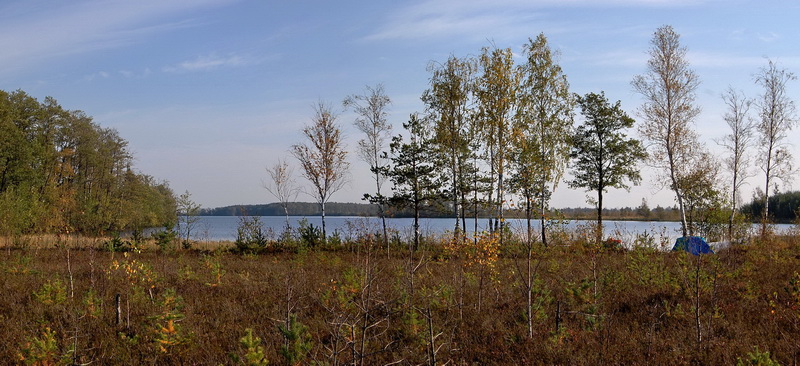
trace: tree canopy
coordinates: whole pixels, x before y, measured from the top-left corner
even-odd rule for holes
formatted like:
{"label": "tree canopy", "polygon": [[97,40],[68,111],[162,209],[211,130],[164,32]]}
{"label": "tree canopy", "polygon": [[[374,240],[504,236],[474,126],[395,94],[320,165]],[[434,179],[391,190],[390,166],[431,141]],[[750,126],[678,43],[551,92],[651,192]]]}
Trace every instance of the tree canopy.
{"label": "tree canopy", "polygon": [[166,182],[160,182],[133,169],[133,157],[128,148],[128,143],[113,129],[101,127],[83,112],[65,110],[50,96],[41,102],[22,91],[8,92],[0,91],[0,235],[12,235],[48,232],[77,232],[96,234],[174,224],[176,215],[174,195]]}
{"label": "tree canopy", "polygon": [[688,234],[685,210],[683,185],[678,184],[688,175],[699,154],[697,134],[693,128],[694,120],[700,112],[700,108],[695,105],[695,92],[699,84],[699,77],[690,67],[686,57],[687,50],[680,42],[680,35],[670,26],[662,26],[656,30],[651,41],[650,57],[646,74],[636,76],[632,82],[633,89],[643,96],[644,102],[640,108],[641,122],[639,130],[650,150],[650,163],[663,174],[662,181],[669,182],[669,187],[675,194],[681,216],[682,230],[684,237]]}
{"label": "tree canopy", "polygon": [[601,91],[601,94],[591,93],[577,99],[586,122],[578,126],[573,137],[573,146],[571,154],[573,178],[568,184],[574,188],[582,188],[597,192],[598,224],[602,223],[603,193],[609,188],[629,188],[628,183],[639,184],[641,178],[637,163],[647,156],[640,142],[625,135],[625,130],[633,127],[634,121],[622,109],[619,101],[612,105]]}

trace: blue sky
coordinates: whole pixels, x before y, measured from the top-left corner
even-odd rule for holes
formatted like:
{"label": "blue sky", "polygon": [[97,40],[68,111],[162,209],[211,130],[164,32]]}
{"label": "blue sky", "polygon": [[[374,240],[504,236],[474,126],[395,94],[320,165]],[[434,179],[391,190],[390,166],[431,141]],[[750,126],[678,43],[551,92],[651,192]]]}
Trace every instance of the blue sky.
{"label": "blue sky", "polygon": [[[696,99],[703,111],[695,123],[702,140],[714,151],[721,151],[712,140],[726,134],[720,95],[730,84],[753,98],[760,92],[752,77],[770,58],[791,71],[800,73],[800,3],[793,1],[697,0],[631,0],[365,1],[355,1],[115,0],[89,1],[5,0],[0,5],[0,90],[23,90],[40,99],[53,95],[65,108],[83,110],[103,126],[116,128],[129,143],[140,171],[168,181],[176,192],[187,190],[205,207],[274,201],[262,187],[266,166],[289,156],[289,146],[301,140],[300,128],[311,120],[313,103],[325,100],[340,110],[342,98],[381,82],[393,101],[389,115],[397,133],[410,113],[424,109],[419,99],[428,82],[427,64],[450,56],[477,55],[484,46],[510,47],[517,53],[528,38],[543,32],[561,56],[560,62],[575,93],[604,92],[635,117],[641,98],[631,90],[630,79],[644,72],[651,35],[660,25],[672,25],[689,51],[688,58],[701,80]],[[606,199],[606,207],[637,206],[645,197],[651,205],[673,206],[673,195],[659,187],[645,166],[645,182],[629,192],[612,190]],[[357,201],[370,187],[367,166],[351,153],[352,180],[332,201]],[[587,206],[584,192],[570,190],[562,183],[553,198],[554,207]],[[353,115],[344,111],[339,117],[352,152],[359,137],[352,125]],[[763,181],[763,174],[755,174],[744,192],[744,198]],[[789,84],[788,93],[795,100],[800,99],[800,81]],[[795,156],[800,139],[798,129],[789,134]]]}

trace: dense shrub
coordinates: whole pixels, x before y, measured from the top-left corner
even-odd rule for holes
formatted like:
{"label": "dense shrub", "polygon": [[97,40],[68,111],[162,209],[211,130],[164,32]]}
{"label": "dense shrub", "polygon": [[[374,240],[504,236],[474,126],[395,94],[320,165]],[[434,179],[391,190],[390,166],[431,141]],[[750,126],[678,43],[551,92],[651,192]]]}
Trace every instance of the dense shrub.
{"label": "dense shrub", "polygon": [[323,240],[321,228],[315,226],[311,223],[304,219],[299,222],[298,233],[300,240],[302,246],[308,248],[315,248],[321,244],[325,240]]}
{"label": "dense shrub", "polygon": [[259,216],[240,216],[237,228],[237,236],[235,242],[236,247],[240,252],[253,253],[265,249],[268,242],[268,238],[264,231],[263,225]]}
{"label": "dense shrub", "polygon": [[133,250],[134,246],[132,242],[127,240],[122,239],[119,233],[115,233],[112,238],[106,241],[104,246],[107,251],[114,252],[127,252]]}
{"label": "dense shrub", "polygon": [[[177,237],[177,233],[171,228],[166,228],[162,230],[159,230],[151,234],[152,239],[154,240],[156,244],[162,252],[172,251],[176,249],[175,244]],[[187,243],[191,243],[187,240],[183,242],[185,249],[190,249],[190,244],[187,248]]]}

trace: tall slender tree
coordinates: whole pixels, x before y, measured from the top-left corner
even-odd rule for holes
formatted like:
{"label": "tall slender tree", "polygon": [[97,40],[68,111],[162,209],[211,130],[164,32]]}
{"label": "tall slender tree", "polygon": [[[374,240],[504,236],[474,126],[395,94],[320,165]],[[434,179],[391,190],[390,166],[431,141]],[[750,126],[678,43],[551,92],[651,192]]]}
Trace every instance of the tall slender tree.
{"label": "tall slender tree", "polygon": [[[569,159],[573,121],[574,97],[569,91],[567,79],[560,66],[556,63],[557,53],[552,51],[544,34],[540,34],[534,39],[530,39],[524,50],[525,64],[520,66],[521,84],[515,129],[520,137],[514,140],[520,143],[524,143],[525,147],[522,151],[529,155],[518,156],[517,160],[532,163],[532,176],[520,183],[530,186],[517,188],[531,192],[538,205],[541,223],[541,236],[543,244],[547,246],[546,223],[546,215],[551,195],[561,179]],[[516,174],[527,174],[531,172],[523,172],[518,169]]]}
{"label": "tall slender tree", "polygon": [[379,215],[382,221],[383,235],[383,242],[389,255],[389,245],[385,209],[387,199],[382,193],[382,186],[386,179],[384,172],[389,159],[386,154],[387,144],[391,136],[392,125],[387,121],[388,114],[387,109],[391,102],[390,98],[386,95],[382,83],[373,87],[366,86],[364,94],[348,96],[343,102],[345,108],[352,108],[357,115],[354,125],[365,136],[358,143],[358,150],[360,158],[368,164],[373,175],[376,190],[374,194],[365,194],[364,199],[378,206]]}
{"label": "tall slender tree", "polygon": [[693,160],[697,158],[697,137],[692,127],[694,119],[700,113],[700,108],[695,105],[695,91],[699,83],[698,77],[690,67],[686,58],[686,48],[680,45],[680,37],[671,26],[666,25],[657,29],[651,41],[650,58],[647,64],[648,70],[646,74],[636,76],[632,82],[633,89],[643,96],[644,102],[640,109],[641,122],[639,130],[650,150],[650,164],[662,171],[675,195],[680,213],[682,234],[687,237],[687,226],[684,196],[680,183],[691,168]]}
{"label": "tall slender tree", "polygon": [[629,189],[627,182],[638,185],[641,179],[637,163],[647,156],[640,142],[626,136],[625,130],[633,127],[634,121],[622,109],[619,101],[611,105],[602,92],[600,94],[590,93],[577,98],[585,122],[577,128],[573,138],[571,157],[573,159],[572,170],[574,178],[568,183],[571,188],[583,188],[597,193],[597,241],[602,240],[603,232],[602,222],[603,194],[608,188],[620,188]]}
{"label": "tall slender tree", "polygon": [[525,128],[518,123],[514,123],[516,124],[512,131],[512,149],[511,154],[513,158],[510,166],[512,174],[508,182],[510,191],[518,195],[521,199],[520,206],[524,210],[526,222],[526,243],[532,246],[533,236],[533,222],[538,216],[537,211],[536,191],[538,174],[537,173],[537,167],[533,157],[537,150],[536,140]]}
{"label": "tall slender tree", "polygon": [[724,159],[725,167],[731,176],[730,195],[730,212],[728,223],[728,240],[733,240],[733,225],[738,205],[740,201],[739,192],[746,179],[751,176],[748,171],[750,157],[747,152],[752,143],[754,124],[748,115],[752,101],[748,99],[741,93],[730,87],[721,96],[727,107],[723,117],[730,130],[718,143],[726,149],[728,154]]}
{"label": "tall slender tree", "polygon": [[517,122],[512,130],[512,153],[513,157],[511,166],[513,173],[509,180],[509,188],[521,196],[524,202],[524,209],[526,221],[526,236],[522,246],[526,256],[525,268],[518,267],[518,272],[521,278],[521,289],[527,300],[525,309],[528,325],[528,337],[533,339],[533,292],[535,281],[535,269],[533,263],[534,237],[532,225],[537,188],[540,177],[537,164],[534,158],[538,152],[538,139],[527,130],[527,126]]}
{"label": "tall slender tree", "polygon": [[[467,164],[463,165],[465,180],[462,190],[462,220],[463,226],[466,231],[466,214],[467,210],[472,216],[473,220],[473,233],[478,233],[479,221],[480,216],[489,202],[487,195],[491,197],[491,179],[487,176],[483,170],[484,167],[482,163],[485,160],[486,156],[483,152],[485,146],[484,141],[484,136],[480,128],[479,122],[477,115],[473,114],[473,118],[470,118],[468,132],[468,138],[469,142],[468,147],[469,152]],[[473,243],[477,246],[478,239],[478,235],[473,235]]]}
{"label": "tall slender tree", "polygon": [[[519,70],[514,66],[513,53],[510,48],[502,49],[483,48],[479,64],[481,73],[476,80],[476,88],[477,116],[485,142],[486,151],[490,172],[490,186],[494,188],[496,176],[496,194],[495,201],[491,203],[493,220],[489,222],[492,230],[502,230],[504,223],[504,214],[503,209],[506,193],[505,173],[509,164],[508,157],[511,144],[511,128],[516,106],[517,91],[519,86]],[[490,187],[490,201],[492,192]]]}
{"label": "tall slender tree", "polygon": [[325,206],[331,197],[343,187],[347,180],[349,169],[349,164],[346,159],[347,155],[340,128],[336,121],[336,116],[329,105],[319,102],[314,108],[314,116],[311,124],[306,126],[302,131],[307,141],[292,146],[292,153],[299,161],[303,170],[303,175],[312,185],[313,192],[308,193],[316,199],[320,207],[322,218],[322,229],[323,241],[327,241],[327,235],[325,217]]}
{"label": "tall slender tree", "polygon": [[407,122],[402,125],[408,133],[408,141],[401,135],[394,136],[390,145],[391,151],[391,168],[387,170],[387,175],[391,180],[394,186],[394,194],[390,201],[393,205],[405,208],[411,208],[414,213],[414,238],[412,250],[416,249],[419,245],[420,233],[420,212],[427,206],[441,198],[441,166],[429,148],[431,138],[430,127],[426,120],[419,118],[417,114],[412,114]]}
{"label": "tall slender tree", "polygon": [[474,62],[469,59],[460,59],[452,55],[444,64],[431,64],[428,69],[432,74],[430,80],[430,88],[424,92],[422,99],[425,104],[428,117],[434,121],[433,129],[434,133],[433,143],[442,160],[447,162],[445,169],[450,177],[449,188],[449,197],[452,204],[452,211],[455,218],[454,239],[461,236],[461,211],[459,205],[462,196],[460,188],[465,186],[464,182],[466,175],[463,168],[468,162],[469,158],[467,123],[469,117],[471,98],[471,87],[475,69]]}
{"label": "tall slender tree", "polygon": [[290,202],[296,199],[299,193],[299,189],[293,176],[293,169],[286,160],[279,159],[273,166],[265,168],[269,177],[268,181],[263,182],[264,188],[273,196],[277,199],[284,212],[286,221],[286,225],[285,229],[287,233],[291,230],[288,207]]}
{"label": "tall slender tree", "polygon": [[795,127],[797,123],[796,107],[794,101],[790,99],[786,92],[787,83],[796,79],[794,74],[785,69],[778,68],[775,62],[769,59],[767,67],[763,67],[755,77],[755,82],[763,88],[763,92],[756,101],[760,118],[756,127],[759,137],[761,147],[758,162],[765,175],[764,195],[763,196],[764,208],[762,212],[762,233],[766,232],[767,222],[769,218],[769,199],[770,185],[775,183],[775,179],[785,182],[790,180],[792,172],[792,157],[785,140],[789,131]]}

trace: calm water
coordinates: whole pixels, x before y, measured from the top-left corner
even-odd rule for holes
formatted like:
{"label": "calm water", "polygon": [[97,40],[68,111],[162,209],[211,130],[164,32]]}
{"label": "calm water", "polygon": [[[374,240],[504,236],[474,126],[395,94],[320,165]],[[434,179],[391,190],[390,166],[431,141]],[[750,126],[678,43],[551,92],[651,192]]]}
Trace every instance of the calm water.
{"label": "calm water", "polygon": [[[680,222],[612,221],[604,221],[605,234],[619,238],[628,243],[632,241],[636,236],[645,233],[654,236],[656,242],[662,239],[671,243],[680,236]],[[194,231],[193,240],[233,241],[236,237],[236,229],[240,221],[239,217],[231,216],[200,216]],[[343,237],[347,237],[354,227],[362,228],[366,227],[378,232],[382,226],[379,218],[371,217],[354,217],[330,216],[325,218],[328,234],[338,231]],[[454,229],[455,219],[449,218],[423,218],[420,225],[424,235],[441,234]],[[412,233],[413,218],[387,218],[387,226],[398,231],[401,236],[411,237]],[[260,218],[265,229],[270,229],[276,234],[282,232],[286,222],[284,216],[264,216]],[[297,228],[301,220],[306,220],[315,226],[321,226],[321,218],[317,216],[290,216],[290,223],[293,228]],[[513,232],[524,234],[526,226],[526,221],[522,219],[506,219]],[[566,224],[566,228],[573,229],[588,222],[583,220],[573,220]],[[488,226],[488,219],[478,219],[478,231],[485,230]],[[467,219],[467,231],[472,233],[474,226],[474,220]],[[791,225],[776,225],[776,230],[781,231],[788,229]],[[539,225],[537,221],[533,225],[534,231],[539,232]]]}

